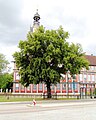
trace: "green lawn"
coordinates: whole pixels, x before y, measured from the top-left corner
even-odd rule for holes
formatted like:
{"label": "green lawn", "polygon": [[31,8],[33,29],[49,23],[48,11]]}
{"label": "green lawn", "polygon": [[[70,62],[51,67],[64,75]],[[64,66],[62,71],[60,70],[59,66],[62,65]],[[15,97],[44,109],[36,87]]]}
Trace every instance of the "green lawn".
{"label": "green lawn", "polygon": [[[0,96],[0,102],[12,102],[25,101],[32,101],[33,99],[34,98],[24,97],[12,97],[4,96]],[[42,98],[36,98],[36,100],[42,100]]]}
{"label": "green lawn", "polygon": [[[0,102],[12,102],[25,101],[31,101],[35,98],[29,97],[22,97],[18,96],[20,97],[14,96],[13,97],[7,96],[0,96]],[[76,98],[59,98],[56,100],[76,100]],[[41,100],[49,100],[47,99],[40,98],[36,98],[35,97],[36,101]],[[52,100],[52,99],[51,98],[51,100]]]}

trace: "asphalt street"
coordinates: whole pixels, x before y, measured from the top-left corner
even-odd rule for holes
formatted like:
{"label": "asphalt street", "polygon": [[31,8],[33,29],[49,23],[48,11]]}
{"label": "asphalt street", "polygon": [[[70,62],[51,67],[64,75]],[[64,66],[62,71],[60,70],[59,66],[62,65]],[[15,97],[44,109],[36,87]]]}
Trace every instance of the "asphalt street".
{"label": "asphalt street", "polygon": [[4,103],[0,103],[0,120],[32,120],[59,120],[57,119],[64,120],[95,120],[96,118],[96,100],[94,99],[86,100],[74,100],[66,101],[51,100],[43,101],[37,101],[36,107],[30,102],[20,102]]}

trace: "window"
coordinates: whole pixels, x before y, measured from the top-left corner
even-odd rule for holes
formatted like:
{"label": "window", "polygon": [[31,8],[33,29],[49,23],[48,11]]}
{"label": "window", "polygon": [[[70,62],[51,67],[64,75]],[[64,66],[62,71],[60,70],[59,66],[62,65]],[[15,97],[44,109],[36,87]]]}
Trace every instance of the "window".
{"label": "window", "polygon": [[96,66],[94,66],[94,70],[96,70]]}
{"label": "window", "polygon": [[91,66],[91,70],[93,71],[94,70],[94,66]]}
{"label": "window", "polygon": [[66,90],[66,84],[62,84],[62,89],[65,90]]}
{"label": "window", "polygon": [[68,84],[69,91],[70,90],[72,89],[72,84]]}
{"label": "window", "polygon": [[44,90],[47,91],[47,87],[48,86],[44,85]]}
{"label": "window", "polygon": [[43,89],[43,85],[41,84],[39,84],[39,91],[42,91]]}
{"label": "window", "polygon": [[75,90],[76,86],[76,84],[73,80],[73,90]]}
{"label": "window", "polygon": [[84,81],[85,83],[87,79],[87,75],[85,74],[84,74]]}
{"label": "window", "polygon": [[19,90],[19,84],[17,82],[15,88],[17,90]]}
{"label": "window", "polygon": [[33,85],[33,90],[35,90],[36,92],[37,86],[38,85]]}
{"label": "window", "polygon": [[95,77],[92,73],[92,81],[95,81]]}
{"label": "window", "polygon": [[56,88],[58,90],[60,90],[60,84],[58,82]]}
{"label": "window", "polygon": [[88,81],[90,81],[90,75],[88,75]]}
{"label": "window", "polygon": [[75,84],[75,90],[79,89],[78,88],[78,84]]}

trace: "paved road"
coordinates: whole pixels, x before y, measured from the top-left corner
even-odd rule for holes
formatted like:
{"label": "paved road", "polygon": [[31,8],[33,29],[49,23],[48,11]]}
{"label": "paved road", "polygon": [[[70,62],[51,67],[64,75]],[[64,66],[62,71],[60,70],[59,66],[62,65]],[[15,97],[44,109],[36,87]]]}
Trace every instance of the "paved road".
{"label": "paved road", "polygon": [[96,120],[96,100],[83,100],[79,101],[79,100],[77,101],[43,101],[37,102],[36,106],[30,105],[32,104],[26,103],[26,102],[22,104],[23,103],[13,103],[9,104],[9,103],[4,104],[0,104],[0,120],[59,120],[57,119],[62,120]]}

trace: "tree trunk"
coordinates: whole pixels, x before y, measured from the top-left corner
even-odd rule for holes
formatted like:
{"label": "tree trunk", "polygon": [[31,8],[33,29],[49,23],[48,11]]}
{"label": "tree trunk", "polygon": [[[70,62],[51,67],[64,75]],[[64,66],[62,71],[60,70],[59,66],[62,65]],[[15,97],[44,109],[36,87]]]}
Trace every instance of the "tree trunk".
{"label": "tree trunk", "polygon": [[50,83],[47,83],[47,98],[51,98],[51,90],[50,85],[51,87]]}

